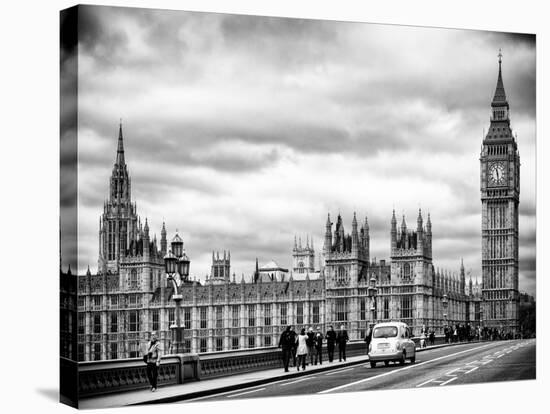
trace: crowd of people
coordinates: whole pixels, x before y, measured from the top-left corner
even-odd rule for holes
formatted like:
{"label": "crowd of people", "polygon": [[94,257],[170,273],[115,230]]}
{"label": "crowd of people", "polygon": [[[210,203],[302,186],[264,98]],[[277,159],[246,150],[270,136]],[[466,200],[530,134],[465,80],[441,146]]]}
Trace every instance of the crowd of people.
{"label": "crowd of people", "polygon": [[328,362],[332,363],[334,359],[334,352],[337,345],[339,361],[346,361],[346,345],[349,340],[349,336],[343,324],[336,333],[331,324],[324,336],[319,327],[314,330],[311,326],[307,330],[303,327],[298,335],[291,326],[287,326],[281,335],[278,346],[282,349],[282,354],[283,364],[285,372],[289,372],[290,360],[299,372],[301,366],[304,371],[307,365],[313,365],[322,364],[323,346],[325,340],[326,342],[328,358]]}

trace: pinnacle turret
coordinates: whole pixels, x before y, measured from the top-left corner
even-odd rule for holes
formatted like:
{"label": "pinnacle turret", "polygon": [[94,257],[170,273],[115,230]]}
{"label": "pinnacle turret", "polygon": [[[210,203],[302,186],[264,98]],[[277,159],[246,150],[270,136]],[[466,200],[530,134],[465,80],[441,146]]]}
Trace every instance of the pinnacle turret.
{"label": "pinnacle turret", "polygon": [[116,164],[120,165],[124,165],[125,164],[124,151],[123,140],[122,125],[122,121],[120,121],[119,128],[117,151]]}
{"label": "pinnacle turret", "polygon": [[499,69],[496,88],[492,102],[492,106],[507,106],[508,104],[504,87],[502,77],[502,54],[499,48]]}
{"label": "pinnacle turret", "polygon": [[147,217],[145,221],[144,230],[143,228],[146,237],[149,238],[149,230],[148,221]]}

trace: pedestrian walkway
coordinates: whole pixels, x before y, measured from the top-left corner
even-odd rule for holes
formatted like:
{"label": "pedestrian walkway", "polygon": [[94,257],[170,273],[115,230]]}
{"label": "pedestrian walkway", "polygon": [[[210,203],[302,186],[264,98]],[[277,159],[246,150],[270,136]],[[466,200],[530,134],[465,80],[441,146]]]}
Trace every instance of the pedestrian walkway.
{"label": "pedestrian walkway", "polygon": [[[158,388],[156,392],[145,390],[131,391],[85,398],[80,400],[79,408],[86,409],[96,409],[140,404],[157,403],[166,403],[191,399],[222,392],[231,391],[285,379],[299,377],[316,372],[327,371],[368,362],[367,354],[348,358],[345,362],[335,361],[331,363],[326,362],[321,365],[308,365],[305,371],[297,371],[295,367],[290,367],[289,372],[285,373],[283,367],[265,370],[232,375]],[[428,346],[422,349],[416,348],[418,352],[459,344],[447,344]]]}

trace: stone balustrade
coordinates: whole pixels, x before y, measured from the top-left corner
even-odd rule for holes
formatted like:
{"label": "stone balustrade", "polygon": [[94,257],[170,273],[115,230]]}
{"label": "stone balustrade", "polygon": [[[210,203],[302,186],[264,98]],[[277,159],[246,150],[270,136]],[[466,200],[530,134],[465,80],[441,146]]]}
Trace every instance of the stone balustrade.
{"label": "stone balustrade", "polygon": [[[146,365],[141,358],[83,362],[79,362],[79,396],[83,397],[130,390],[144,389],[149,387],[146,371]],[[165,385],[180,384],[186,381],[198,380],[199,376],[199,356],[190,354],[183,355],[170,355],[162,357],[158,372],[158,382],[160,386]]]}
{"label": "stone balustrade", "polygon": [[[176,384],[203,379],[207,379],[248,372],[277,368],[282,368],[282,354],[280,349],[276,347],[247,349],[196,354],[170,355],[163,356],[159,369],[158,386]],[[146,372],[146,365],[141,358],[85,362],[78,363],[79,389],[79,396],[83,397],[132,390],[149,388]],[[347,357],[367,355],[367,348],[365,342],[361,340],[349,341],[346,350]],[[323,345],[323,362],[328,363],[327,345]],[[444,337],[436,336],[435,345],[444,344]],[[338,347],[335,346],[335,360],[338,360]],[[413,338],[418,347],[421,338]]]}

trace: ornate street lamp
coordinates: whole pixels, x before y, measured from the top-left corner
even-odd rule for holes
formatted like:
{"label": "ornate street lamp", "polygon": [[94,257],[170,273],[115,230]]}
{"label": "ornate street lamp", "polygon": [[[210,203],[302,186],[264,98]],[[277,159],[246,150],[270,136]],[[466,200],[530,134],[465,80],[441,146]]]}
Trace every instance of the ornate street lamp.
{"label": "ornate street lamp", "polygon": [[165,268],[166,273],[169,277],[173,277],[176,274],[177,270],[177,257],[173,254],[171,250],[164,256]]}
{"label": "ornate street lamp", "polygon": [[444,311],[443,315],[444,319],[444,327],[447,326],[447,315],[446,311],[448,306],[448,295],[446,294],[444,294],[442,298],[442,304]]}
{"label": "ornate street lamp", "polygon": [[178,258],[182,256],[183,250],[183,241],[180,236],[176,233],[176,234],[172,240],[171,244],[172,250],[174,254]]}
{"label": "ornate street lamp", "polygon": [[173,353],[179,354],[184,352],[183,345],[183,328],[181,325],[181,303],[183,296],[181,291],[183,284],[188,279],[190,265],[190,261],[183,248],[183,241],[177,233],[172,241],[171,245],[172,249],[164,256],[165,268],[167,279],[172,283],[173,291],[172,298],[175,303],[175,308],[176,318],[175,325],[170,326],[172,333]]}
{"label": "ornate street lamp", "polygon": [[188,257],[185,252],[184,250],[182,256],[178,259],[177,264],[177,269],[179,274],[180,274],[184,281],[187,281],[189,274],[190,261]]}
{"label": "ornate street lamp", "polygon": [[376,323],[376,296],[377,296],[376,279],[374,275],[374,273],[369,282],[369,286],[367,290],[367,296],[372,299],[371,300],[371,307],[370,309],[372,313],[372,319],[373,323]]}

